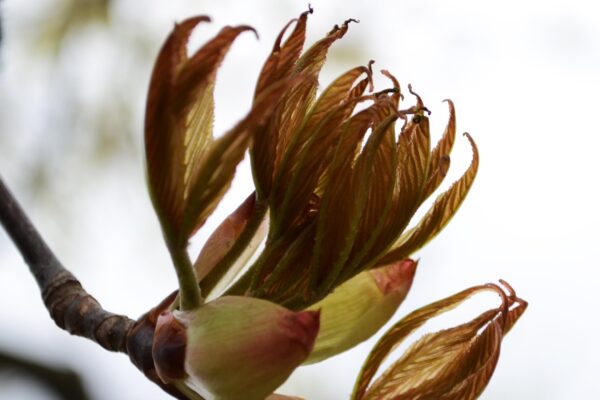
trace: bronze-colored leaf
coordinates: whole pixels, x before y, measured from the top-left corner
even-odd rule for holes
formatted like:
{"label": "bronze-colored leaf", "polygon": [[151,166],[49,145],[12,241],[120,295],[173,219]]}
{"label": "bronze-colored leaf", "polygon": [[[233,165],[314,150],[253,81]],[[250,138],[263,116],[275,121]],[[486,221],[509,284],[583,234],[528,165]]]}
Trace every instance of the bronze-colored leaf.
{"label": "bronze-colored leaf", "polygon": [[[318,76],[323,65],[329,48],[333,43],[344,35],[348,28],[349,20],[341,27],[337,27],[324,38],[316,43],[296,60],[299,41],[304,42],[306,12],[301,17],[296,29],[288,40],[292,40],[289,52],[296,56],[286,58],[285,69],[288,70],[291,60],[296,61],[292,69],[288,74],[288,77],[302,76],[304,78],[290,89],[273,112],[273,116],[266,128],[257,134],[251,150],[251,159],[257,193],[260,199],[268,198],[272,190],[273,181],[279,170],[281,162],[287,150],[289,144],[295,140],[294,136],[305,121],[305,116],[315,100],[318,83]],[[274,59],[271,63],[280,62]],[[273,72],[263,72],[269,74]]]}
{"label": "bronze-colored leaf", "polygon": [[453,147],[455,141],[456,131],[456,115],[454,103],[451,100],[447,99],[443,101],[448,104],[449,110],[449,119],[444,132],[441,138],[436,145],[432,151],[431,164],[432,165],[431,169],[434,170],[437,168],[437,162],[445,155],[449,155]]}
{"label": "bronze-colored leaf", "polygon": [[[361,96],[369,83],[372,85],[372,74],[370,67],[360,66],[348,71],[341,75],[325,88],[314,105],[310,110],[310,114],[307,119],[309,126],[315,126],[335,107],[340,105],[350,99]],[[366,74],[364,79],[356,83],[357,79]]]}
{"label": "bronze-colored leaf", "polygon": [[[450,390],[442,389],[443,390],[432,391],[432,395],[441,400],[448,400],[477,399],[489,382],[493,374],[499,358],[502,338],[504,333],[499,321],[495,320],[487,325],[476,337],[474,337],[466,348],[459,356],[452,367],[448,369],[447,375],[454,378],[455,383]],[[460,376],[460,380],[456,378]]]}
{"label": "bronze-colored leaf", "polygon": [[311,267],[314,271],[311,275],[312,282],[311,287],[319,287],[318,293],[324,293],[337,282],[341,271],[348,258],[356,237],[369,193],[372,168],[377,151],[384,140],[390,126],[398,116],[394,114],[377,128],[369,138],[362,151],[356,158],[362,138],[377,118],[379,109],[387,106],[386,99],[377,99],[374,105],[352,117],[340,138],[334,158],[329,181],[325,190],[320,210],[315,250]]}
{"label": "bronze-colored leaf", "polygon": [[[458,399],[468,400],[475,399],[483,390],[491,377],[498,358],[501,340],[525,309],[528,304],[517,297],[509,285],[501,281],[508,293],[494,283],[473,287],[413,312],[393,326],[380,340],[373,349],[365,362],[357,380],[352,398],[353,400],[374,399],[382,400],[393,399]],[[387,355],[403,341],[406,337],[430,319],[457,306],[473,294],[488,290],[492,290],[500,295],[502,302],[497,308],[486,311],[471,321],[453,328],[426,335],[422,337],[409,347],[400,359],[392,364],[375,382],[371,383],[372,379]]]}
{"label": "bronze-colored leaf", "polygon": [[333,279],[345,261],[352,245],[367,193],[365,183],[365,171],[361,171],[354,167],[356,154],[364,137],[377,115],[376,110],[380,103],[376,103],[353,116],[345,123],[338,137],[338,141],[325,185],[319,211],[315,249],[311,263],[311,286],[315,287],[321,283],[324,276],[329,276],[328,281]]}
{"label": "bronze-colored leaf", "polygon": [[[275,268],[279,265],[282,258],[286,255],[302,233],[307,234],[311,234],[311,232],[306,233],[307,227],[302,227],[302,229],[292,228],[286,231],[282,236],[274,238],[267,237],[266,245],[259,257],[243,276],[239,279],[226,292],[227,295],[241,295],[256,294],[259,288],[262,289],[265,282],[272,275]],[[257,294],[256,297],[262,297]],[[298,267],[301,267],[299,263]]]}
{"label": "bronze-colored leaf", "polygon": [[393,89],[391,97],[392,102],[394,106],[394,109],[398,109],[400,102],[401,99],[403,99],[403,95],[402,95],[399,82],[396,77],[387,70],[383,69],[385,70],[381,70],[381,73],[391,81],[393,86]]}
{"label": "bronze-colored leaf", "polygon": [[191,189],[197,185],[199,170],[205,161],[209,148],[213,145],[212,128],[214,107],[213,100],[214,81],[217,69],[234,40],[239,34],[252,28],[245,26],[227,27],[189,58],[186,51],[187,41],[192,30],[198,22],[208,21],[208,17],[195,17],[177,25],[163,46],[156,63],[151,82],[146,113],[145,137],[149,184],[152,198],[168,242],[180,246],[187,241],[189,232],[182,232],[183,219],[188,211]]}
{"label": "bronze-colored leaf", "polygon": [[372,350],[364,363],[356,382],[352,399],[362,399],[372,379],[375,375],[378,369],[391,351],[409,335],[430,319],[456,307],[462,302],[482,289],[481,287],[474,287],[462,291],[448,298],[436,302],[415,311],[411,313],[389,329]]}
{"label": "bronze-colored leaf", "polygon": [[[356,269],[356,265],[362,270],[369,264],[372,259],[369,255],[374,252],[378,255],[382,250],[381,236],[386,227],[390,222],[389,218],[394,206],[394,196],[397,186],[398,159],[396,151],[395,130],[395,121],[398,117],[392,99],[387,107],[380,108],[377,120],[376,131],[382,127],[382,139],[375,152],[374,159],[369,171],[368,191],[367,198],[363,213],[352,250],[349,259],[352,265],[346,268],[348,272],[343,274],[343,280],[347,279],[361,271]],[[389,243],[383,244],[384,248],[389,247]]]}
{"label": "bronze-colored leaf", "polygon": [[279,104],[274,107],[271,118],[265,128],[257,133],[251,151],[251,159],[257,193],[261,200],[269,198],[272,191],[273,180],[279,170],[284,153],[294,134],[300,126],[316,94],[317,77],[309,75],[297,75],[303,79],[298,79],[295,84],[285,94]]}
{"label": "bronze-colored leaf", "polygon": [[275,182],[275,188],[270,200],[272,220],[272,234],[276,236],[280,233],[277,229],[282,229],[301,222],[307,212],[310,213],[310,201],[316,194],[316,186],[333,158],[332,154],[344,120],[349,117],[357,103],[369,99],[365,97],[348,98],[355,82],[362,74],[367,73],[368,80],[370,72],[367,67],[359,67],[347,72],[337,79],[324,91],[310,111],[304,124],[294,136],[282,160]]}
{"label": "bronze-colored leaf", "polygon": [[177,71],[177,77],[173,84],[173,96],[171,99],[173,108],[176,112],[187,113],[194,105],[195,100],[199,97],[198,95],[209,86],[213,84],[217,68],[219,67],[234,41],[242,32],[251,31],[257,34],[252,27],[243,25],[234,27],[226,26],[214,37],[193,54],[186,62],[181,64]]}
{"label": "bronze-colored leaf", "polygon": [[340,26],[336,25],[326,36],[326,37],[318,41],[312,46],[304,52],[304,53],[298,60],[295,67],[298,72],[309,74],[318,74],[324,64],[328,50],[333,43],[343,37],[346,33],[351,22],[357,22],[353,19],[348,19]]}
{"label": "bronze-colored leaf", "polygon": [[270,201],[272,220],[271,233],[274,237],[279,236],[292,226],[298,226],[307,221],[318,207],[319,198],[315,191],[321,176],[330,163],[342,122],[349,112],[355,107],[356,101],[351,101],[339,106],[331,111],[320,123],[307,139],[309,141],[297,152],[284,159],[275,183],[275,189],[271,196]]}
{"label": "bronze-colored leaf", "polygon": [[149,189],[152,200],[162,225],[167,234],[172,236],[179,226],[182,208],[183,188],[183,150],[184,132],[178,129],[172,115],[170,102],[172,95],[172,87],[177,78],[178,69],[188,58],[186,49],[187,41],[193,29],[198,23],[210,21],[208,17],[200,16],[185,20],[175,27],[163,45],[157,58],[152,75],[147,100],[145,120],[145,142]]}
{"label": "bronze-colored leaf", "polygon": [[230,185],[234,175],[236,167],[243,158],[249,143],[256,131],[263,129],[266,120],[271,114],[273,104],[277,104],[284,92],[296,81],[281,81],[272,85],[254,102],[253,107],[246,117],[231,130],[222,137],[212,143],[202,161],[197,168],[197,174],[190,192],[183,218],[182,233],[186,239],[202,226],[208,217],[212,213]]}
{"label": "bronze-colored leaf", "polygon": [[311,301],[313,294],[308,288],[309,279],[306,255],[311,253],[313,245],[316,224],[314,220],[309,226],[304,228],[303,230],[287,248],[283,255],[273,267],[270,272],[251,295],[281,304],[290,309],[298,310],[302,308],[301,306]]}
{"label": "bronze-colored leaf", "polygon": [[476,176],[479,163],[479,155],[475,143],[469,135],[465,134],[471,144],[473,151],[473,157],[470,165],[461,178],[454,183],[447,191],[439,195],[432,207],[417,225],[402,235],[394,245],[390,251],[377,262],[378,265],[385,265],[391,261],[401,259],[417,250],[438,234],[449,221],[461,205],[469,190]]}
{"label": "bronze-colored leaf", "polygon": [[[369,91],[373,91],[373,83],[371,67],[373,61],[371,61],[367,67],[358,67],[351,70],[341,76],[324,90],[314,107],[311,109],[310,120],[317,121],[321,115],[330,111],[328,104],[334,104],[343,96],[346,89],[349,89],[345,102],[356,102],[355,105],[367,99],[372,99],[372,96],[363,96],[368,86]],[[324,164],[323,172],[319,176],[319,180],[315,189],[315,193],[318,197],[322,197],[325,183],[327,182],[329,173],[331,172],[332,160],[328,160],[329,162]],[[365,72],[368,75],[351,88],[349,85],[352,79],[356,76],[354,80],[360,76],[359,71]],[[335,130],[335,138],[342,134],[343,129]],[[353,112],[351,110],[347,116],[349,118]]]}
{"label": "bronze-colored leaf", "polygon": [[[281,79],[290,74],[301,53],[304,44],[305,38],[306,25],[308,14],[312,13],[312,9],[301,14],[299,18],[291,21],[284,27],[276,39],[274,46],[262,69],[258,79],[255,94],[257,96],[271,84]],[[281,42],[285,33],[289,27],[293,22],[296,22],[294,30],[286,40],[282,47]]]}
{"label": "bronze-colored leaf", "polygon": [[391,194],[391,200],[388,204],[390,209],[383,209],[379,211],[382,217],[367,240],[368,245],[364,247],[360,256],[353,256],[354,265],[349,269],[350,274],[355,274],[366,268],[373,267],[375,262],[395,241],[409,222],[412,216],[420,204],[420,197],[428,175],[429,152],[429,123],[425,116],[418,114],[404,126],[400,135],[397,146],[395,181],[389,185],[393,190]]}
{"label": "bronze-colored leaf", "polygon": [[[403,198],[408,209],[414,212],[416,207],[420,204],[419,200],[429,172],[430,150],[430,143],[429,120],[425,115],[417,114],[413,118],[406,129],[406,133],[403,132],[399,141],[399,155],[398,153],[400,171],[398,175],[399,179],[399,192],[398,196]],[[405,148],[402,136],[406,135],[408,141]]]}
{"label": "bronze-colored leaf", "polygon": [[442,137],[431,152],[430,163],[429,169],[430,173],[428,180],[423,191],[421,201],[425,201],[440,185],[447,173],[450,163],[450,158],[449,156],[453,146],[455,138],[456,124],[455,110],[453,102],[450,100],[446,100],[449,107],[450,115],[448,123]]}
{"label": "bronze-colored leaf", "polygon": [[422,202],[426,200],[439,186],[449,171],[451,160],[449,156],[442,156],[437,163],[436,168],[432,170],[430,170],[430,174],[424,186],[421,197]]}
{"label": "bronze-colored leaf", "polygon": [[[395,361],[370,387],[364,399],[409,398],[438,398],[452,390],[454,380],[462,374],[464,379],[468,373],[469,369],[462,360],[468,354],[472,353],[473,344],[480,343],[487,338],[486,333],[491,325],[498,324],[493,322],[493,317],[497,315],[497,310],[489,310],[470,322],[457,327],[425,335],[409,347],[399,360]],[[498,332],[493,346],[484,355],[493,357],[495,362],[499,353],[499,346],[502,332]],[[477,332],[487,325],[481,335]],[[491,329],[492,333],[496,333],[496,329]]]}

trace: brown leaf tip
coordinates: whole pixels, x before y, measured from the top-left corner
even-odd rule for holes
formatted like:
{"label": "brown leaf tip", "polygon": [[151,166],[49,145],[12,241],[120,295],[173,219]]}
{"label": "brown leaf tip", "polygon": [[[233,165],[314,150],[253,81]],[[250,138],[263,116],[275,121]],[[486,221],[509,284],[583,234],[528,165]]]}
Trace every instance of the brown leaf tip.
{"label": "brown leaf tip", "polygon": [[384,95],[386,95],[390,93],[397,93],[399,94],[400,92],[398,88],[389,88],[377,92],[375,93],[374,94],[375,97],[380,97]]}
{"label": "brown leaf tip", "polygon": [[175,24],[175,28],[185,27],[190,29],[192,28],[201,22],[212,22],[212,21],[211,17],[204,15],[199,15],[201,16],[196,16],[188,18],[180,22],[176,22]]}
{"label": "brown leaf tip", "polygon": [[369,85],[369,92],[373,92],[374,89],[373,74],[372,66],[375,62],[375,60],[370,60],[368,63],[366,72],[368,77]]}
{"label": "brown leaf tip", "polygon": [[408,87],[408,89],[411,94],[416,97],[417,101],[417,103],[415,107],[416,111],[417,114],[421,114],[425,111],[429,116],[432,112],[426,107],[425,107],[423,102],[421,98],[413,89],[411,84],[409,82]]}
{"label": "brown leaf tip", "polygon": [[516,320],[511,314],[519,313],[519,315],[527,308],[528,304],[526,301],[518,297],[517,296],[515,291],[511,285],[503,279],[499,279],[500,285],[493,283],[489,283],[484,286],[498,293],[501,298],[502,302],[501,306],[499,307],[501,320],[501,328],[506,332],[510,329]]}
{"label": "brown leaf tip", "polygon": [[453,110],[454,110],[454,104],[452,100],[450,99],[445,99],[441,101],[444,102],[448,103],[449,107]]}
{"label": "brown leaf tip", "polygon": [[241,30],[242,31],[249,31],[253,32],[257,40],[260,39],[259,33],[258,33],[256,29],[251,26],[247,25],[241,25],[234,28]]}
{"label": "brown leaf tip", "polygon": [[340,38],[341,37],[345,34],[348,28],[349,24],[353,22],[355,23],[359,23],[361,22],[357,19],[351,18],[345,20],[341,27],[340,26],[336,24],[333,28],[328,34],[328,36],[329,36],[336,34],[338,34]]}
{"label": "brown leaf tip", "polygon": [[474,140],[471,135],[467,132],[464,132],[463,135],[464,136],[468,139],[471,145],[473,152],[473,159],[478,160],[479,158],[479,154],[477,146]]}
{"label": "brown leaf tip", "polygon": [[499,279],[499,283],[500,283],[502,288],[506,290],[508,293],[508,299],[511,303],[511,305],[516,304],[520,305],[527,308],[528,302],[524,300],[516,295],[516,292],[512,286],[506,281],[502,279]]}
{"label": "brown leaf tip", "polygon": [[400,98],[400,99],[404,100],[404,97],[402,93],[401,94],[400,84],[396,77],[390,72],[385,69],[383,69],[379,72],[383,75],[392,81],[393,88],[397,89],[397,92]]}

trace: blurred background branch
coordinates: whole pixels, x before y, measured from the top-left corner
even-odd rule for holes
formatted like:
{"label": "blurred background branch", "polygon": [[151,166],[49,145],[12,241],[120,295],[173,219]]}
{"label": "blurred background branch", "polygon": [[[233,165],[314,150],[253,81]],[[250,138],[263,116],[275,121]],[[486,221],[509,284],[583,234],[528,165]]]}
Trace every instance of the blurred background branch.
{"label": "blurred background branch", "polygon": [[14,374],[25,375],[29,378],[40,383],[50,391],[61,399],[68,400],[86,400],[90,399],[79,375],[75,372],[69,369],[44,364],[18,355],[10,354],[0,349],[0,382]]}

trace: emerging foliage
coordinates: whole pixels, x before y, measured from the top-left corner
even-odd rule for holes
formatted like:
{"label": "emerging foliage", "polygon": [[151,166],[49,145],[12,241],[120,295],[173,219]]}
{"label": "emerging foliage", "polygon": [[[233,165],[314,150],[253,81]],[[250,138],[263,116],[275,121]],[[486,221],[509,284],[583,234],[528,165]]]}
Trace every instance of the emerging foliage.
{"label": "emerging foliage", "polygon": [[[290,87],[251,146],[252,163],[257,191],[257,202],[268,207],[270,224],[266,248],[246,274],[229,290],[228,294],[246,294],[278,302],[296,309],[305,307],[321,299],[342,283],[365,270],[394,263],[404,259],[434,237],[452,217],[468,193],[476,174],[479,160],[476,146],[468,135],[474,154],[471,165],[460,180],[439,197],[425,217],[416,227],[404,232],[410,220],[419,207],[438,187],[448,171],[449,155],[455,137],[455,111],[451,100],[448,125],[439,143],[431,151],[427,110],[418,95],[416,105],[399,110],[403,97],[397,80],[390,72],[382,71],[391,81],[392,88],[366,95],[365,90],[372,89],[372,65],[353,68],[335,80],[317,97],[317,78],[329,46],[345,34],[350,20],[335,29],[301,55],[308,12],[300,16],[286,43],[281,44],[282,32],[260,75],[257,93],[261,93],[269,79],[276,81],[286,73],[291,77],[304,76],[303,80]],[[398,118],[405,120],[400,132],[396,134],[395,125]],[[355,113],[356,106],[370,102],[365,109]]]}
{"label": "emerging foliage", "polygon": [[241,33],[253,29],[246,26],[224,27],[219,34],[190,57],[187,56],[187,41],[193,28],[199,23],[209,21],[208,17],[201,16],[189,19],[177,25],[163,46],[156,62],[149,89],[145,125],[145,136],[148,176],[150,192],[168,242],[180,247],[201,226],[212,212],[229,186],[237,165],[241,160],[255,131],[263,124],[270,111],[271,104],[276,102],[286,88],[285,84],[272,85],[257,98],[252,109],[243,120],[217,140],[213,138],[212,131],[214,112],[213,92],[217,69],[235,38]]}
{"label": "emerging foliage", "polygon": [[[217,70],[237,35],[253,29],[247,26],[226,27],[190,57],[185,46],[193,28],[209,17],[194,17],[177,24],[160,51],[151,80],[147,105],[145,131],[149,191],[179,278],[180,291],[151,313],[153,320],[143,321],[154,329],[152,352],[156,373],[169,388],[191,399],[283,399],[287,396],[272,394],[298,365],[315,363],[347,350],[375,334],[393,316],[411,288],[417,263],[408,257],[437,235],[455,214],[473,184],[479,164],[479,152],[471,136],[465,133],[474,154],[466,172],[438,197],[422,219],[409,229],[410,221],[425,201],[436,191],[448,173],[456,132],[455,105],[448,99],[449,119],[440,141],[432,147],[428,111],[420,97],[407,85],[415,104],[405,105],[399,82],[388,70],[381,71],[391,85],[377,93],[373,87],[373,61],[348,70],[319,92],[319,75],[331,46],[348,32],[351,18],[303,52],[309,9],[283,28],[259,75],[250,112],[235,126],[218,139],[213,138],[214,89]],[[409,314],[384,335],[363,366],[352,399],[474,399],[489,381],[498,358],[501,340],[527,306],[506,283],[508,295],[498,286],[489,284],[472,288]],[[503,304],[460,326],[424,336],[376,380],[372,381],[382,361],[406,336],[433,317],[460,304],[466,298],[485,289],[498,292]],[[255,189],[210,236],[193,264],[187,251],[188,240],[203,225],[231,184],[236,167],[249,150]]]}
{"label": "emerging foliage", "polygon": [[[508,296],[499,285],[490,284],[473,287],[422,308],[413,312],[390,328],[374,347],[364,364],[356,383],[352,400],[370,399],[476,399],[489,381],[497,363],[502,339],[526,309],[528,303],[517,297],[512,288],[505,282],[500,281],[508,291]],[[468,298],[477,293],[490,290],[499,294],[502,301],[498,307],[484,312],[469,322],[459,326],[423,336],[409,347],[400,359],[396,361],[376,380],[372,382],[374,375],[389,353],[396,347],[410,334],[430,319],[459,305]]]}

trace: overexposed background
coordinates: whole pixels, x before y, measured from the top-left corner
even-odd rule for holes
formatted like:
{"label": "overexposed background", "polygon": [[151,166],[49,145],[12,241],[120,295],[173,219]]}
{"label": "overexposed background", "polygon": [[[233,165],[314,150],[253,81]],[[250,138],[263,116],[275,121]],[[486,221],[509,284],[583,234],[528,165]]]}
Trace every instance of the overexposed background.
{"label": "overexposed background", "polygon": [[[313,0],[307,44],[313,42],[348,17],[359,18],[344,38],[333,46],[321,80],[323,85],[347,69],[376,59],[375,68],[391,70],[405,87],[410,82],[432,111],[433,133],[439,137],[448,118],[444,98],[455,100],[459,132],[470,131],[478,144],[482,158],[478,178],[463,207],[442,234],[417,255],[421,260],[413,288],[394,320],[409,311],[473,285],[504,277],[531,306],[504,343],[499,365],[483,399],[599,399],[600,350],[595,337],[600,328],[596,314],[600,304],[596,292],[600,254],[597,231],[600,222],[598,184],[600,61],[600,7],[593,1],[379,0]],[[260,32],[260,41],[245,33],[234,45],[218,75],[216,133],[223,132],[244,114],[249,106],[256,76],[281,26],[307,8],[305,1],[281,0],[242,1],[76,0],[3,0],[2,5],[4,36],[0,65],[0,172],[62,261],[105,308],[137,318],[177,285],[145,187],[142,137],[145,96],[153,59],[174,22],[195,14],[212,15],[214,24],[199,26],[190,46],[195,48],[226,24],[250,24]],[[122,354],[111,354],[85,339],[71,337],[54,326],[42,304],[36,284],[6,234],[0,233],[0,349],[79,372],[93,399],[162,399],[167,397],[136,370]],[[360,367],[374,340],[317,366],[299,368],[282,390],[314,399],[347,399]],[[196,250],[210,231],[252,186],[247,162],[240,167],[232,192],[192,246]],[[52,399],[51,395],[26,380],[0,373],[0,399]],[[458,137],[449,181],[459,176],[471,160],[466,140]],[[463,321],[467,311],[446,320],[445,324]],[[483,309],[477,299],[470,308]]]}

